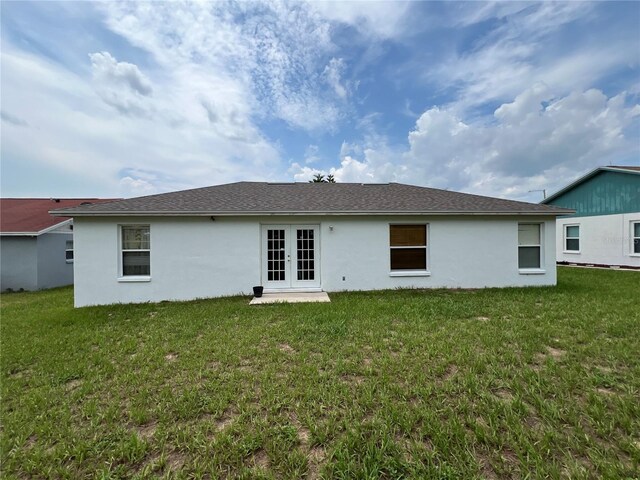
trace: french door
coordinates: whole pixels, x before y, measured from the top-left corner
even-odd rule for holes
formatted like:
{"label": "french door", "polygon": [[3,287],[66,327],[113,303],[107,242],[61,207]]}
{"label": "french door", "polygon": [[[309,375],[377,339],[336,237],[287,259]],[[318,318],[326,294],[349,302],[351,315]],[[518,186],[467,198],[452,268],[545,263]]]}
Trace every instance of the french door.
{"label": "french door", "polygon": [[315,225],[262,225],[262,285],[268,289],[295,289],[320,288],[319,261],[319,227]]}

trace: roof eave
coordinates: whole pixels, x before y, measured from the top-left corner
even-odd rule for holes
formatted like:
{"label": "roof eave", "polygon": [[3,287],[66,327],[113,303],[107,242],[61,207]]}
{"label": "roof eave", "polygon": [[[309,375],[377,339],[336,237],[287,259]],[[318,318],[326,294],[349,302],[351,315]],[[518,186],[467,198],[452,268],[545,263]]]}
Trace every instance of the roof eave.
{"label": "roof eave", "polygon": [[[63,220],[53,225],[43,229],[39,231],[19,232],[0,232],[0,236],[39,236],[43,234],[47,233],[67,224],[72,223],[72,218],[68,218],[65,220]],[[65,217],[69,217],[69,215],[65,215]]]}
{"label": "roof eave", "polygon": [[[379,216],[388,215],[394,216],[427,215],[444,215],[492,216],[524,215],[529,216],[548,216],[569,215],[576,212],[571,209],[555,209],[546,211],[365,211],[361,210],[353,211],[256,211],[247,212],[211,211],[207,212],[199,211],[144,211],[124,212],[120,211],[102,212],[64,212],[64,216],[83,217],[115,217],[176,216],[223,216],[227,217],[238,216],[244,217],[263,216],[280,216],[284,215],[301,216],[327,216],[338,215],[343,216],[375,215]],[[49,212],[55,216],[62,216],[63,213]]]}

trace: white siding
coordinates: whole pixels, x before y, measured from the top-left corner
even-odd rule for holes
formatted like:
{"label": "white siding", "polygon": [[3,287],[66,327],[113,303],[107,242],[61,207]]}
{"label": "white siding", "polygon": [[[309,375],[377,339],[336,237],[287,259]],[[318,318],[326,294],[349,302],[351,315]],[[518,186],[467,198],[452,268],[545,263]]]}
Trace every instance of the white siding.
{"label": "white siding", "polygon": [[[261,255],[260,234],[261,224],[320,224],[321,287],[328,291],[382,289],[402,287],[432,288],[436,287],[471,288],[540,285],[554,285],[556,281],[554,242],[555,236],[555,220],[542,218],[492,217],[353,217],[345,216],[323,217],[275,217],[237,218],[217,217],[213,222],[209,217],[128,219],[124,218],[76,218],[74,234],[75,258],[75,306],[99,304],[188,299],[250,293],[252,286],[261,284]],[[389,226],[391,222],[429,222],[428,257],[430,276],[412,277],[398,277],[389,275]],[[119,282],[118,224],[147,224],[151,225],[151,280],[147,282]],[[517,270],[518,221],[543,223],[544,245],[542,266],[546,272],[536,275],[522,275]]]}
{"label": "white siding", "polygon": [[[557,220],[557,261],[564,262],[586,264],[619,265],[640,267],[640,256],[632,255],[631,244],[631,221],[640,221],[640,212],[636,213],[563,218]],[[570,253],[565,251],[564,242],[564,225],[580,225],[580,253]]]}

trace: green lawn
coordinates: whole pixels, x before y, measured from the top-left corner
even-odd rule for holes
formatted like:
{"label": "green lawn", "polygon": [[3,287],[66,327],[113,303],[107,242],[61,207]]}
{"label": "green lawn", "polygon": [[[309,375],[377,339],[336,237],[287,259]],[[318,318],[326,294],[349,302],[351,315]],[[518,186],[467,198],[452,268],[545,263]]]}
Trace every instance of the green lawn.
{"label": "green lawn", "polygon": [[396,291],[332,294],[332,304],[298,304],[249,307],[246,298],[72,309],[72,288],[32,293],[4,294],[1,299],[2,478],[111,478],[164,476],[174,478],[440,478],[638,478],[640,467],[640,272],[561,268],[558,287],[469,291]]}

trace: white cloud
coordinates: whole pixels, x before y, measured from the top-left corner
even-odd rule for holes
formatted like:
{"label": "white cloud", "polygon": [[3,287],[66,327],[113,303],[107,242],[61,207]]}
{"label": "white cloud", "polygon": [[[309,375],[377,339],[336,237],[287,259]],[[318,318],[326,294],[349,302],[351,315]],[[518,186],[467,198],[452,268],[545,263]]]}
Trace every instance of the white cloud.
{"label": "white cloud", "polygon": [[405,21],[412,7],[411,2],[368,2],[350,1],[346,2],[326,1],[316,1],[309,4],[326,19],[349,25],[355,28],[362,34],[368,37],[389,38],[400,36],[406,33],[407,26]]}
{"label": "white cloud", "polygon": [[[320,85],[326,73],[330,82],[340,79],[340,64],[329,60],[329,73],[322,66],[335,48],[330,37],[331,23],[305,3],[288,5],[280,3],[260,4],[246,2],[237,4],[215,3],[190,4],[160,3],[149,9],[147,4],[133,3],[108,3],[103,5],[109,27],[135,45],[151,53],[156,62],[168,71],[189,65],[214,84],[223,79],[228,84],[236,83],[235,89],[242,91],[241,99],[234,96],[233,100],[243,106],[239,109],[257,118],[278,117],[293,127],[308,130],[333,130],[341,115],[341,107]],[[214,101],[202,104],[210,115],[209,105],[222,103],[226,98],[220,93]],[[174,79],[188,85],[192,78],[178,79],[176,71]],[[337,93],[341,87],[338,83],[332,83]],[[232,107],[226,106],[221,109],[228,112]],[[214,95],[215,90],[211,88],[208,96]]]}
{"label": "white cloud", "polygon": [[323,73],[325,74],[327,83],[333,88],[335,92],[340,98],[345,99],[348,93],[346,88],[341,82],[341,77],[345,67],[343,59],[332,58],[326,67]]}
{"label": "white cloud", "polygon": [[[8,44],[3,44],[2,57],[3,74],[2,89],[13,93],[3,97],[3,108],[29,120],[30,128],[14,129],[11,135],[3,136],[2,149],[3,158],[20,158],[27,163],[55,169],[80,183],[100,184],[103,191],[92,191],[91,195],[127,195],[171,190],[248,179],[278,179],[281,169],[279,151],[266,140],[251,120],[249,107],[241,101],[243,93],[235,83],[229,84],[222,78],[213,84],[220,88],[210,92],[209,77],[201,75],[195,68],[189,71],[190,82],[183,83],[185,69],[177,72],[178,80],[170,75],[161,82],[153,81],[153,96],[144,97],[145,105],[153,115],[137,116],[121,115],[94,93],[92,80],[83,78],[55,64],[17,50]],[[216,112],[217,122],[211,123],[202,101],[210,101],[209,107]]]}
{"label": "white cloud", "polygon": [[[454,109],[431,108],[423,113],[408,136],[408,146],[401,153],[382,143],[362,147],[362,159],[353,158],[352,153],[356,149],[347,143],[342,145],[340,166],[321,173],[331,173],[340,181],[397,181],[466,191],[488,195],[535,199],[528,191],[541,188],[551,191],[565,184],[579,172],[605,164],[612,155],[633,151],[636,147],[625,138],[624,132],[640,114],[640,105],[626,106],[625,93],[609,98],[598,90],[592,89],[556,98],[545,84],[537,84],[516,97],[512,102],[501,105],[495,112],[493,122],[469,122],[461,118]],[[294,177],[302,179],[317,171],[294,168]]]}
{"label": "white cloud", "polygon": [[98,95],[108,104],[125,114],[143,114],[148,106],[145,98],[151,95],[153,90],[150,82],[146,76],[142,74],[136,65],[125,62],[119,62],[108,52],[89,53],[92,69],[92,73]]}
{"label": "white cloud", "polygon": [[460,112],[495,102],[506,102],[536,83],[544,83],[553,87],[558,94],[565,95],[572,91],[589,89],[599,80],[619,69],[638,64],[637,44],[630,42],[624,37],[598,32],[598,37],[609,38],[604,42],[594,42],[592,37],[582,34],[580,42],[566,36],[571,23],[580,24],[582,32],[594,28],[589,24],[596,4],[580,2],[554,2],[518,3],[514,2],[482,3],[471,2],[463,7],[457,24],[468,25],[498,18],[497,25],[465,49],[454,50],[436,66],[429,65],[429,69],[423,72],[423,78],[449,92],[456,98],[451,104]]}

